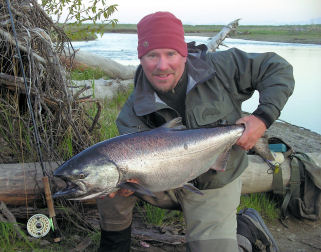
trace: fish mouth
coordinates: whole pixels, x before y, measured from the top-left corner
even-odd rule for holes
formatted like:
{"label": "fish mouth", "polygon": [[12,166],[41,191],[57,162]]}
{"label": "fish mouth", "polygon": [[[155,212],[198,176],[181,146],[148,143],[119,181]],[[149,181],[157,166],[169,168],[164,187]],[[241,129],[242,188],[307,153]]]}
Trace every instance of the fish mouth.
{"label": "fish mouth", "polygon": [[87,192],[86,188],[84,184],[79,182],[76,183],[71,181],[66,181],[65,179],[66,185],[67,186],[63,189],[57,192],[53,195],[53,198],[59,198],[63,197],[68,199],[71,198],[76,198],[83,195],[87,193]]}

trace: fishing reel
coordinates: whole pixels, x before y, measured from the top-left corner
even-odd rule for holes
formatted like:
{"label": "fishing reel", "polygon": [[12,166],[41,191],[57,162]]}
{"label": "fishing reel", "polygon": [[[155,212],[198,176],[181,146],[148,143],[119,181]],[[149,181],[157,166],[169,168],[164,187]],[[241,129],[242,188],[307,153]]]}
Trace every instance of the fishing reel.
{"label": "fishing reel", "polygon": [[42,214],[35,214],[28,220],[27,225],[27,230],[30,235],[36,238],[38,238],[43,237],[47,235],[52,225],[52,223],[48,217]]}

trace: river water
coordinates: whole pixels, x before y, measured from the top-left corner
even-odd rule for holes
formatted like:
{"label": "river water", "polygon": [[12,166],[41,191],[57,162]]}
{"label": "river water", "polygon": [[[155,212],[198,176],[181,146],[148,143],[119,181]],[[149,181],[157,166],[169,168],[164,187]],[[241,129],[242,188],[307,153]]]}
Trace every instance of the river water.
{"label": "river water", "polygon": [[[300,126],[321,134],[321,45],[302,44],[292,43],[263,42],[235,39],[226,39],[225,44],[229,47],[235,47],[248,52],[276,52],[292,64],[294,71],[294,75],[296,84],[295,91],[288,101],[281,113],[280,119],[295,125]],[[103,36],[94,41],[82,42],[73,42],[74,47],[107,57],[125,65],[138,65],[137,53],[136,49],[137,45],[137,34],[129,34],[105,33]],[[253,112],[256,108],[258,104],[259,96],[256,91],[252,98],[243,103],[243,111]],[[203,43],[207,43],[209,37],[193,36],[185,36],[186,42],[194,41],[198,44]],[[226,50],[226,47],[221,47],[220,50]]]}

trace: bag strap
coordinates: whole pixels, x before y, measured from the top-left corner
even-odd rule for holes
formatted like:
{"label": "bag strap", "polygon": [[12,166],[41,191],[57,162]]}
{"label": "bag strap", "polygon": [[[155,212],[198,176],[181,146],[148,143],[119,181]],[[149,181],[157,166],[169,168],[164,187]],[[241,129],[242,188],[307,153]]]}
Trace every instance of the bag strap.
{"label": "bag strap", "polygon": [[300,198],[300,191],[301,183],[304,179],[304,166],[299,157],[295,154],[294,154],[290,156],[291,161],[290,162],[291,171],[290,180],[288,184],[285,188],[285,194],[283,202],[281,206],[281,220],[282,220],[286,219],[288,215],[287,212],[288,206],[292,198]]}
{"label": "bag strap", "polygon": [[285,193],[285,187],[283,183],[283,177],[282,170],[279,166],[274,166],[272,170],[273,170],[273,176],[272,185],[273,193],[275,194],[284,195]]}

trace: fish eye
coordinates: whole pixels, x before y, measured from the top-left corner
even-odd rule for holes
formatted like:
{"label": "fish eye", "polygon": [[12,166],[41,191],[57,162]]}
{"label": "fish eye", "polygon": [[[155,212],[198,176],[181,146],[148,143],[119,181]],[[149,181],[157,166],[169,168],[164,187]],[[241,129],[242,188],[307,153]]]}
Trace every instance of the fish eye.
{"label": "fish eye", "polygon": [[79,175],[79,179],[84,179],[86,177],[84,173],[80,173]]}

